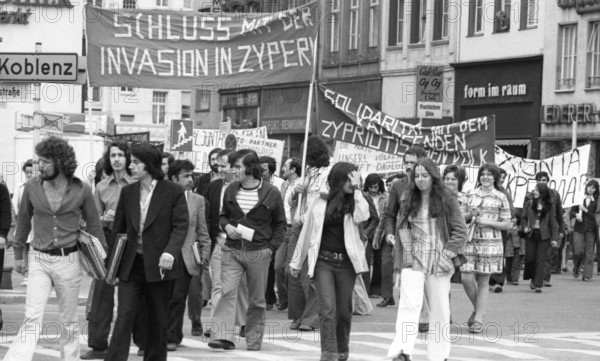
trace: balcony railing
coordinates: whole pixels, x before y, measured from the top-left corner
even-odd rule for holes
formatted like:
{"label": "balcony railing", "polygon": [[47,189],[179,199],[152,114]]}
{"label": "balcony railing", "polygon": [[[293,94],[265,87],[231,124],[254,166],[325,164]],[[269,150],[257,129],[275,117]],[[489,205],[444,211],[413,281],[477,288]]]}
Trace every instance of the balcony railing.
{"label": "balcony railing", "polygon": [[558,79],[557,84],[557,90],[567,90],[574,89],[575,87],[575,78],[565,78],[561,79]]}
{"label": "balcony railing", "polygon": [[600,88],[600,76],[591,76],[587,77],[587,87],[590,88]]}

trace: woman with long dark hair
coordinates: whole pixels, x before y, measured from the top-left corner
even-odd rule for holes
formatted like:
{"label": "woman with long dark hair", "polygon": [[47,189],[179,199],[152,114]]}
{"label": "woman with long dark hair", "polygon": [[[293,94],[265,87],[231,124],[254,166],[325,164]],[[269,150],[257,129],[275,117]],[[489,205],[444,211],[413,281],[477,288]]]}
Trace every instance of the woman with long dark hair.
{"label": "woman with long dark hair", "polygon": [[298,277],[306,258],[308,258],[308,276],[313,279],[316,290],[316,295],[319,306],[319,324],[321,347],[321,361],[330,361],[347,360],[349,353],[349,341],[352,313],[352,294],[357,274],[367,272],[368,268],[358,226],[369,218],[369,206],[359,188],[360,176],[355,165],[340,161],[333,166],[327,178],[329,193],[315,199],[304,217],[304,224],[290,264],[290,272],[293,277]]}
{"label": "woman with long dark hair", "polygon": [[598,199],[600,191],[598,182],[595,180],[590,180],[585,187],[585,197],[582,205],[578,206],[572,207],[570,216],[576,219],[574,227],[573,238],[573,244],[574,248],[573,255],[573,260],[574,264],[573,273],[574,277],[578,278],[582,265],[583,267],[583,282],[590,282],[593,274],[594,252],[594,244],[598,236],[598,227],[595,216],[598,205]]}
{"label": "woman with long dark hair", "polygon": [[489,280],[492,274],[503,272],[503,244],[501,231],[510,229],[512,225],[509,202],[507,197],[500,189],[500,170],[498,166],[492,163],[486,163],[481,166],[478,172],[476,188],[466,193],[466,201],[460,206],[467,222],[472,224],[471,238],[466,243],[463,253],[467,260],[461,267],[461,280],[466,293],[475,308],[468,321],[470,333],[481,333],[483,329],[483,318],[487,304],[489,293]]}
{"label": "woman with long dark hair", "polygon": [[457,200],[445,185],[434,162],[428,158],[422,158],[417,161],[410,175],[410,183],[406,191],[402,194],[397,238],[402,242],[395,247],[395,268],[402,268],[400,298],[396,324],[396,334],[386,357],[394,357],[395,361],[408,361],[412,353],[417,336],[416,332],[405,332],[409,330],[416,331],[425,291],[428,295],[429,305],[429,325],[436,325],[435,330],[442,333],[428,344],[428,360],[446,360],[450,354],[450,339],[449,335],[450,311],[449,301],[450,279],[454,271],[453,258],[459,254],[467,236],[466,225]]}
{"label": "woman with long dark hair", "polygon": [[526,236],[526,250],[525,259],[524,280],[531,279],[530,288],[537,293],[541,293],[542,291],[545,274],[548,266],[546,258],[551,245],[555,247],[558,245],[558,224],[556,220],[556,213],[552,198],[551,192],[545,183],[538,183],[532,191],[531,199],[527,201],[524,207],[522,215],[522,223],[524,226],[524,232]]}

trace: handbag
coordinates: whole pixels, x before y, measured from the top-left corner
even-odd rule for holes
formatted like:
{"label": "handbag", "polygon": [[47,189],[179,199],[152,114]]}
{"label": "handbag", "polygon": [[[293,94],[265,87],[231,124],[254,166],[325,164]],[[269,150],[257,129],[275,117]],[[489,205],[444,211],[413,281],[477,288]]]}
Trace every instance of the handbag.
{"label": "handbag", "polygon": [[397,244],[399,240],[402,249],[398,250],[402,252],[401,268],[405,268],[412,267],[413,257],[413,241],[410,226],[407,218],[405,218],[400,224],[397,231]]}
{"label": "handbag", "polygon": [[360,274],[356,278],[355,285],[353,291],[352,301],[353,309],[353,314],[358,315],[370,315],[373,311],[373,306],[371,302],[367,293],[363,278]]}

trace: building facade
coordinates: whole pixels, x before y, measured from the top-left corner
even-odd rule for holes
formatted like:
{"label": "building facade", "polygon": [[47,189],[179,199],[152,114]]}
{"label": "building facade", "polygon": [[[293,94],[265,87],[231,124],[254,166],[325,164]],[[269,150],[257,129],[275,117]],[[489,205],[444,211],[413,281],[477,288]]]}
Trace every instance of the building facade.
{"label": "building facade", "polygon": [[545,30],[543,75],[544,79],[540,117],[541,129],[541,157],[549,157],[571,149],[574,124],[576,128],[576,141],[578,145],[591,144],[590,164],[588,173],[596,177],[600,174],[600,158],[597,154],[600,135],[600,0],[586,1],[576,0],[568,1],[560,0],[555,2],[549,2],[546,6],[547,25]]}

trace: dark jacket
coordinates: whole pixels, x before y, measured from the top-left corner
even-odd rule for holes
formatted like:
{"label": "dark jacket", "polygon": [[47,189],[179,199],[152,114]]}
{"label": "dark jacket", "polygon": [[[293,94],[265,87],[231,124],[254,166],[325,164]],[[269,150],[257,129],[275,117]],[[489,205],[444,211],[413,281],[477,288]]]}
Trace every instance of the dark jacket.
{"label": "dark jacket", "polygon": [[220,215],[220,226],[224,230],[226,226],[230,224],[236,228],[239,223],[254,230],[252,242],[244,240],[234,240],[227,237],[226,242],[226,246],[238,249],[243,248],[254,250],[270,248],[274,253],[281,244],[287,228],[287,223],[281,195],[279,190],[271,184],[262,182],[258,190],[258,203],[245,215],[237,203],[236,196],[241,186],[240,182],[237,181],[230,184],[224,193],[222,209]]}
{"label": "dark jacket", "polygon": [[0,183],[0,237],[6,238],[8,234],[11,225],[12,219],[12,208],[11,201],[8,189],[4,184]]}
{"label": "dark jacket", "polygon": [[365,241],[372,242],[374,237],[375,232],[380,222],[376,206],[371,197],[367,193],[363,192],[364,197],[369,205],[369,219],[359,225],[359,231],[361,236],[361,240]]}
{"label": "dark jacket", "polygon": [[212,172],[208,172],[200,176],[197,183],[195,191],[196,193],[201,195],[205,197],[207,197],[209,184],[211,183],[211,178]]}
{"label": "dark jacket", "polygon": [[[142,242],[145,274],[147,282],[155,282],[175,279],[183,275],[183,263],[181,259],[181,250],[187,235],[189,222],[188,208],[183,188],[177,184],[163,180],[158,180],[150,201],[142,234]],[[117,234],[122,233],[127,233],[127,241],[117,275],[122,281],[127,281],[136,256],[141,213],[140,204],[140,181],[122,188],[115,216],[112,235],[109,244],[109,253],[112,255]],[[165,252],[173,256],[175,260],[172,270],[166,271],[163,279],[161,279],[159,268],[159,258]]]}
{"label": "dark jacket", "polygon": [[555,208],[556,217],[559,228],[558,234],[563,233],[564,233],[565,226],[564,221],[564,215],[563,217],[564,211],[562,205],[562,201],[560,195],[557,190],[551,189],[550,190],[552,195]]}
{"label": "dark jacket", "polygon": [[389,234],[395,235],[396,229],[396,221],[400,210],[401,198],[409,183],[408,178],[405,178],[399,181],[394,182],[389,193],[388,201],[386,209],[382,217],[382,221],[384,229],[384,238]]}
{"label": "dark jacket", "polygon": [[209,235],[211,239],[211,253],[214,248],[219,232],[221,231],[219,225],[220,218],[219,217],[221,206],[221,201],[220,197],[224,183],[224,179],[218,179],[213,181],[208,185],[207,194],[207,198],[210,205],[210,218],[207,222],[208,227]]}
{"label": "dark jacket", "polygon": [[[592,232],[598,232],[598,227],[595,216],[598,206],[598,200],[596,199],[588,204],[588,212],[582,211],[582,221],[576,221],[574,225],[574,231],[579,233]],[[575,218],[580,208],[579,206],[572,207],[570,212],[571,218]]]}
{"label": "dark jacket", "polygon": [[[559,241],[559,227],[556,218],[556,208],[554,204],[549,207],[549,211],[540,220],[540,225],[541,238],[544,240]],[[525,203],[522,214],[521,224],[532,229],[535,223],[538,219],[537,210],[532,210],[532,201],[530,200]]]}

